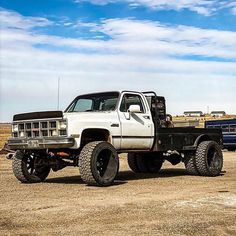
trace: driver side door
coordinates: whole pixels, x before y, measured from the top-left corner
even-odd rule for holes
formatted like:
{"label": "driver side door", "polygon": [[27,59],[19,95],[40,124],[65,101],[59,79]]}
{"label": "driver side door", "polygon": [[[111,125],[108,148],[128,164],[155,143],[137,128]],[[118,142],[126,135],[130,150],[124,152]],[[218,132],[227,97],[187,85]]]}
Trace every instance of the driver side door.
{"label": "driver side door", "polygon": [[[154,139],[154,126],[151,115],[150,110],[145,102],[143,97],[137,93],[124,93],[122,96],[118,111],[120,121],[121,125],[121,150],[147,150],[151,149]],[[132,113],[128,111],[131,105],[140,105],[140,112],[134,112]]]}

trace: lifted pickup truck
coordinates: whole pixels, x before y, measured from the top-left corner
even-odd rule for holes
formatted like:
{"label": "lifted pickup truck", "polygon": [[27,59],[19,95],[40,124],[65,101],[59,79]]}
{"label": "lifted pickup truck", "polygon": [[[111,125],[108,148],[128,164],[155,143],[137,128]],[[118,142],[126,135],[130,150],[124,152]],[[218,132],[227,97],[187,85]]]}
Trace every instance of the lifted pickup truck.
{"label": "lifted pickup truck", "polygon": [[119,166],[118,153],[127,153],[128,164],[132,171],[144,173],[157,173],[161,168],[164,161],[168,161],[174,165],[181,162],[185,163],[186,169],[189,174],[205,176],[218,176],[221,172],[223,164],[223,157],[221,149],[222,141],[222,132],[218,129],[201,129],[191,127],[179,128],[172,127],[171,123],[166,114],[165,98],[157,95],[153,92],[116,91],[114,92],[107,92],[87,94],[76,97],[64,112],[59,111],[27,113],[14,115],[12,126],[12,136],[8,141],[8,146],[15,152],[12,158],[13,173],[18,180],[25,183],[44,181],[51,170],[57,171],[67,166],[74,166],[79,168],[82,179],[88,185],[108,186],[112,184],[118,172]]}

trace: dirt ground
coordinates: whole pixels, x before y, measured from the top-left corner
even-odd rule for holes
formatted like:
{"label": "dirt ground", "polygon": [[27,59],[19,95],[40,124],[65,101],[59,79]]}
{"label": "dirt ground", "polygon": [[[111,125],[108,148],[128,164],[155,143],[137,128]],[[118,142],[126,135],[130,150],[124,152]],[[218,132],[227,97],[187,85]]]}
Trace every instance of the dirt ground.
{"label": "dirt ground", "polygon": [[4,156],[0,156],[0,235],[123,235],[189,235],[213,235],[236,235],[236,153],[230,152],[224,152],[224,171],[220,177],[200,177],[187,175],[182,164],[174,167],[165,162],[163,170],[158,175],[148,174],[134,174],[127,167],[126,158],[122,155],[120,172],[114,186],[103,188],[87,186],[82,182],[77,168],[68,168],[56,173],[52,172],[46,182],[37,184],[20,184],[13,175],[11,168],[11,161],[6,160]]}

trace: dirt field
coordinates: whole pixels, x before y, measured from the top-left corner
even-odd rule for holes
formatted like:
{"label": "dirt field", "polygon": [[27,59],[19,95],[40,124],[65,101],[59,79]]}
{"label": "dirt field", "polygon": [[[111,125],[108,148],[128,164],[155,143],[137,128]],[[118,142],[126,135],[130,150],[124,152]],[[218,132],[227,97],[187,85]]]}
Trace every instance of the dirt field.
{"label": "dirt field", "polygon": [[215,178],[187,176],[182,164],[173,168],[167,162],[159,175],[152,175],[134,174],[128,169],[125,158],[121,157],[121,170],[114,186],[105,188],[89,187],[83,184],[77,168],[68,168],[56,173],[52,172],[46,182],[38,184],[21,184],[14,177],[11,170],[11,161],[6,160],[4,156],[0,156],[0,235],[129,235],[213,235],[236,235],[236,153],[224,152],[225,161],[223,175]]}
{"label": "dirt field", "polygon": [[10,124],[6,124],[0,123],[0,150],[1,148],[5,143],[6,141],[10,136],[11,128]]}

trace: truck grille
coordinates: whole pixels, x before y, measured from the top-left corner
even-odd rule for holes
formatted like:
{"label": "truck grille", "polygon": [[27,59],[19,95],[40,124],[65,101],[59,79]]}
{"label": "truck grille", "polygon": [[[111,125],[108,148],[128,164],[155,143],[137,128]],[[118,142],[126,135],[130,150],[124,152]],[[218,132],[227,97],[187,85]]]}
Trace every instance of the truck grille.
{"label": "truck grille", "polygon": [[14,122],[12,126],[12,137],[19,138],[31,138],[48,137],[63,136],[67,136],[66,121],[64,120],[53,120],[47,121],[42,121],[22,122]]}

